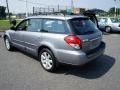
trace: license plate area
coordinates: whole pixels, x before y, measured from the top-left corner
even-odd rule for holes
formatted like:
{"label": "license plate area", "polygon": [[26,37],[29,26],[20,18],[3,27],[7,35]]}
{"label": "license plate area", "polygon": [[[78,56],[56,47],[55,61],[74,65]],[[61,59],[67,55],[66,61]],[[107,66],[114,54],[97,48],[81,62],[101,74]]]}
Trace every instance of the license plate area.
{"label": "license plate area", "polygon": [[94,38],[96,39],[91,39],[90,42],[90,49],[93,49],[99,46],[100,42],[100,38]]}

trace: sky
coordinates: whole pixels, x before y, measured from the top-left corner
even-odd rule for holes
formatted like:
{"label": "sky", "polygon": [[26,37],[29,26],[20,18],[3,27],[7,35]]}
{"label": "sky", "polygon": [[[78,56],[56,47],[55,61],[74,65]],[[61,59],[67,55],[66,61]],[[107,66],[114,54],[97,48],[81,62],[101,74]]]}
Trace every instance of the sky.
{"label": "sky", "polygon": [[[113,1],[115,0],[73,0],[74,6],[74,7],[78,7],[90,9],[95,8],[104,9],[102,10],[108,11],[109,9],[110,8],[115,6],[120,8],[120,0],[116,0],[116,2]],[[28,3],[28,10],[27,8],[28,12],[32,12],[33,5],[35,7],[40,7],[49,6],[47,5],[51,6],[55,5],[57,6],[58,4],[64,6],[70,6],[71,4],[71,0],[28,0],[26,1],[31,2],[33,3]],[[26,11],[26,5],[24,1],[26,0],[8,0],[9,8],[10,8],[10,12],[15,13],[22,13]],[[0,0],[0,6],[6,6],[6,0]],[[37,4],[38,3],[40,4]]]}

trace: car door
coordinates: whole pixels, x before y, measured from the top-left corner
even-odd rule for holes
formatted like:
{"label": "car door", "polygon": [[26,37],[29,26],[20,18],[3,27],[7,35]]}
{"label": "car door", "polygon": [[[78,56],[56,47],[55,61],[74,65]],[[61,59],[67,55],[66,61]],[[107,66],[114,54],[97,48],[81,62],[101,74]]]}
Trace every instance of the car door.
{"label": "car door", "polygon": [[23,39],[25,47],[25,48],[27,52],[32,54],[35,55],[37,54],[37,50],[39,45],[39,43],[41,39],[40,36],[41,38],[41,32],[40,34],[41,26],[41,22],[42,20],[38,18],[34,19],[36,18],[31,18],[30,20],[29,18],[28,25],[26,31],[25,30],[23,34],[22,32],[22,35],[24,39]]}
{"label": "car door", "polygon": [[28,22],[28,18],[27,20],[24,20],[16,26],[16,32],[15,30],[14,34],[12,38],[14,45],[20,49],[25,50],[25,46],[24,39],[23,35],[24,33],[27,29]]}
{"label": "car door", "polygon": [[92,11],[86,10],[88,11],[86,11],[83,13],[84,15],[89,17],[92,22],[99,28],[98,21],[98,20],[95,13]]}
{"label": "car door", "polygon": [[101,29],[105,29],[105,26],[107,26],[107,23],[108,19],[106,18],[101,18],[99,22],[99,26]]}

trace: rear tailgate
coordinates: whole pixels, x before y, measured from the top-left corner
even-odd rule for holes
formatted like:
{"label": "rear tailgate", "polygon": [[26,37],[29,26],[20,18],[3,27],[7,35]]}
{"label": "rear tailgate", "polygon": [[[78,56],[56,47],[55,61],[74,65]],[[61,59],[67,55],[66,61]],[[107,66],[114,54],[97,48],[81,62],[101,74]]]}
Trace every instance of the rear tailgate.
{"label": "rear tailgate", "polygon": [[101,32],[96,32],[96,33],[85,35],[79,35],[77,36],[81,39],[82,43],[82,50],[85,52],[87,52],[98,47],[101,43],[102,39]]}
{"label": "rear tailgate", "polygon": [[75,18],[70,20],[72,28],[73,28],[73,32],[79,37],[82,42],[82,50],[86,52],[90,51],[90,50],[94,49],[100,45],[102,38],[102,33],[101,32],[92,21],[88,18]]}

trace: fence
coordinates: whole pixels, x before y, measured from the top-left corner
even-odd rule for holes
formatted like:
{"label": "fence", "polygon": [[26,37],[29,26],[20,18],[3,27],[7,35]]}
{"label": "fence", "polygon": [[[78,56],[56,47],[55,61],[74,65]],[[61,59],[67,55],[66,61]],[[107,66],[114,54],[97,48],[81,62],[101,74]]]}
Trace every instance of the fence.
{"label": "fence", "polygon": [[44,6],[40,7],[33,7],[33,14],[36,15],[47,14],[51,14],[57,12],[72,12],[71,7],[69,6],[62,6],[58,5],[56,6],[48,6],[42,7]]}

